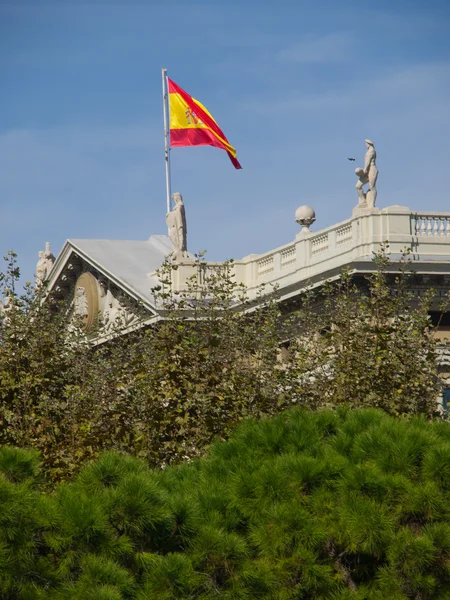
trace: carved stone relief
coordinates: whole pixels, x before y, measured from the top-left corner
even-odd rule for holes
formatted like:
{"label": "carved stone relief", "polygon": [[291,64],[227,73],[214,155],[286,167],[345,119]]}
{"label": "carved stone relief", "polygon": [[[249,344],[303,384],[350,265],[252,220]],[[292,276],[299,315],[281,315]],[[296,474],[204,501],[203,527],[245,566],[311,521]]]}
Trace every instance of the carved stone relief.
{"label": "carved stone relief", "polygon": [[76,281],[74,288],[73,317],[81,326],[84,331],[88,333],[96,329],[100,335],[109,333],[118,328],[125,328],[138,322],[139,318],[131,309],[125,306],[126,299],[104,276],[95,277],[91,272],[86,271],[80,275]]}
{"label": "carved stone relief", "polygon": [[93,329],[97,323],[99,307],[98,281],[90,272],[83,272],[77,280],[75,285],[74,300],[74,317],[80,324],[83,330],[87,332]]}

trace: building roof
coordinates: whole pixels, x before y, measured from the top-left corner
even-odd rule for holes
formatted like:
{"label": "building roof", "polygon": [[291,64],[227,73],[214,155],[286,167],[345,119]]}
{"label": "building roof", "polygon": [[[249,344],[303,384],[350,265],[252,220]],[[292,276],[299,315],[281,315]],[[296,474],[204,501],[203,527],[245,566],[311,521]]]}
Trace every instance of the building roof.
{"label": "building roof", "polygon": [[100,270],[106,274],[111,274],[142,298],[152,302],[151,288],[158,284],[157,280],[151,273],[160,268],[167,255],[172,252],[172,245],[168,236],[162,235],[153,235],[146,241],[124,240],[86,239],[72,239],[68,242],[84,256],[89,257],[90,262],[94,261]]}
{"label": "building roof", "polygon": [[[130,240],[87,239],[71,239],[67,241],[55,264],[54,274],[58,277],[58,267],[63,267],[70,254],[74,252],[135,297],[149,304],[153,303],[152,287],[157,285],[158,281],[152,273],[162,265],[165,259],[172,251],[172,245],[169,237],[164,235],[153,235],[147,240],[142,241]],[[62,264],[58,265],[60,259]]]}

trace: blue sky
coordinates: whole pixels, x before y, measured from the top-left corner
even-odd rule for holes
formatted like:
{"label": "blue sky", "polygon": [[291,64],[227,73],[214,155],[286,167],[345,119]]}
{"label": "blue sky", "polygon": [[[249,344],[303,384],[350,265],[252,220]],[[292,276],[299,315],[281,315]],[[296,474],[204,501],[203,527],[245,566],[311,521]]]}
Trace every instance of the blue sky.
{"label": "blue sky", "polygon": [[416,210],[450,211],[450,194],[447,189],[450,169],[450,5],[447,1],[379,0],[375,3],[344,0],[258,0],[185,2],[113,0],[106,2],[0,0],[0,252],[18,251],[24,279],[31,281],[39,252],[49,240],[56,255],[67,238],[146,239],[151,233],[165,233],[165,188],[161,86],[161,67],[166,67],[172,79],[207,107],[237,150],[243,171],[234,170],[225,152],[212,148],[177,148],[172,151],[172,189],[184,195],[188,221],[188,248],[194,252],[206,249],[211,260],[263,252],[293,240],[298,228],[293,215],[299,204],[313,205],[317,216],[315,231],[349,217],[356,200],[354,167],[363,163],[365,137],[375,141],[379,170],[377,206],[401,204]]}

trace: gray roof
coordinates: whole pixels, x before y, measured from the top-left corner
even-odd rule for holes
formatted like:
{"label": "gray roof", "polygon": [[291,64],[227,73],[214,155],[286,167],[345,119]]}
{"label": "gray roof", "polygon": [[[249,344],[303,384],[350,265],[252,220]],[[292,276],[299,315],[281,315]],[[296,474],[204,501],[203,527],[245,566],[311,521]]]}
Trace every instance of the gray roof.
{"label": "gray roof", "polygon": [[153,235],[146,241],[124,240],[90,239],[71,239],[67,242],[91,263],[96,265],[101,271],[122,283],[141,298],[151,303],[152,299],[151,288],[158,284],[158,280],[150,275],[163,264],[166,256],[172,252],[172,245],[169,237],[164,235]]}

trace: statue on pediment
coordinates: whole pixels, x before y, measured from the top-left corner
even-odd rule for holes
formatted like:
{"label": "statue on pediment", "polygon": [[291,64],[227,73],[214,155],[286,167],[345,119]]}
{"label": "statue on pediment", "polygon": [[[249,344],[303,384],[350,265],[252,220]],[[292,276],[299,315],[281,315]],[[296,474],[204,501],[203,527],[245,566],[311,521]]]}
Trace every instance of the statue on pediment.
{"label": "statue on pediment", "polygon": [[99,307],[100,333],[112,333],[116,328],[127,327],[138,321],[138,317],[121,302],[120,296],[113,294],[110,286],[106,278],[102,276],[98,279],[99,291]]}
{"label": "statue on pediment", "polygon": [[46,247],[45,251],[39,251],[38,254],[39,259],[36,268],[36,289],[39,289],[48,277],[53,266],[55,258],[50,249],[50,243],[46,241]]}
{"label": "statue on pediment", "polygon": [[38,257],[39,259],[36,266],[36,288],[40,288],[42,285],[46,277],[46,261],[44,257],[44,251],[38,251]]}
{"label": "statue on pediment", "polygon": [[175,204],[174,208],[166,216],[166,223],[169,229],[169,235],[172,242],[173,250],[173,259],[176,260],[187,257],[187,230],[185,209],[181,193],[173,193],[172,198]]}

